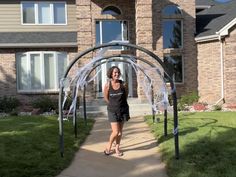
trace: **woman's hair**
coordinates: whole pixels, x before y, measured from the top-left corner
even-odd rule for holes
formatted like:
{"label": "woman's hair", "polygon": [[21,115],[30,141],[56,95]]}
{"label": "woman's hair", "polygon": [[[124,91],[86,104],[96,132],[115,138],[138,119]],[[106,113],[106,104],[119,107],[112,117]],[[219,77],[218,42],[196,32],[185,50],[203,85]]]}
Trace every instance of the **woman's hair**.
{"label": "woman's hair", "polygon": [[119,74],[121,74],[120,70],[117,66],[113,66],[110,68],[109,69],[107,72],[107,76],[110,80],[112,78],[112,74],[114,69],[117,69]]}

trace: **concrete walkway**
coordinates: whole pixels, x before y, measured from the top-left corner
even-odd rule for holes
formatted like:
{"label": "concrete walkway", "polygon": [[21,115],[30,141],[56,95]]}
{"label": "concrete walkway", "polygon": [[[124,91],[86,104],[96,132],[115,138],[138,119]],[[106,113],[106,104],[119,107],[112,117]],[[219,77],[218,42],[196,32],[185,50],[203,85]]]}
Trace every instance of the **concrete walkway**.
{"label": "concrete walkway", "polygon": [[80,149],[76,154],[72,164],[59,175],[56,177],[167,177],[165,169],[165,165],[161,162],[156,141],[150,131],[148,127],[144,121],[142,117],[132,117],[129,121],[125,123],[123,136],[121,144],[121,149],[124,153],[123,157],[119,157],[114,154],[106,157],[103,153],[110,134],[110,126],[106,117],[102,117],[96,119],[93,129],[85,142]]}

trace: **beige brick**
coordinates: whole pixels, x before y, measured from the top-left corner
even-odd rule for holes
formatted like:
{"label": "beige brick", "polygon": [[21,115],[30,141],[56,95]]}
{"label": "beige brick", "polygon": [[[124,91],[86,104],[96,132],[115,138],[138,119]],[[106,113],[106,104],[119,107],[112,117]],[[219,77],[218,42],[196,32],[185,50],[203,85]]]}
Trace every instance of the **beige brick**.
{"label": "beige brick", "polygon": [[76,4],[79,5],[90,5],[91,3],[91,1],[89,0],[76,0]]}

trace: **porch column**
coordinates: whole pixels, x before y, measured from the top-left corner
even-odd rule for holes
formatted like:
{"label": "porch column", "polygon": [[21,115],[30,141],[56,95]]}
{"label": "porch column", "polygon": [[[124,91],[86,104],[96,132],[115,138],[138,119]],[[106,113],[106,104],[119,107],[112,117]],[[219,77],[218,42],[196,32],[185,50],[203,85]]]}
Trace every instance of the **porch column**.
{"label": "porch column", "polygon": [[[135,13],[136,29],[136,45],[143,47],[151,51],[153,51],[153,24],[153,0],[136,0],[135,5],[136,15]],[[144,80],[143,79],[143,74],[139,73],[137,73],[138,87],[137,89],[138,97],[141,101],[146,101],[146,97],[142,87],[141,86],[140,81]],[[148,56],[139,51],[137,51],[137,56],[145,59],[148,60]],[[138,61],[138,64],[143,64],[142,62]]]}
{"label": "porch column", "polygon": [[[77,36],[78,46],[78,53],[80,53],[85,50],[92,47],[93,46],[92,33],[92,24],[91,5],[91,0],[76,0],[76,15],[78,30]],[[81,64],[85,62],[88,63],[83,59]]]}

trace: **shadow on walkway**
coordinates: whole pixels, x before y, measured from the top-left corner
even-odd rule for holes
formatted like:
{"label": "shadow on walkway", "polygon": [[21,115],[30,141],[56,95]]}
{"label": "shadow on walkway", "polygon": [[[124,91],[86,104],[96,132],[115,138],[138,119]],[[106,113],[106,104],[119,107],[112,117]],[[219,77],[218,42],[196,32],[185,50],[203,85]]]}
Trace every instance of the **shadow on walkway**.
{"label": "shadow on walkway", "polygon": [[97,118],[95,123],[93,129],[85,142],[81,147],[81,149],[77,152],[73,161],[70,166],[66,169],[59,175],[56,177],[167,177],[165,169],[165,165],[161,162],[160,158],[160,154],[158,152],[157,142],[144,121],[142,117],[135,117],[130,119],[130,121],[125,123],[123,136],[121,144],[121,149],[124,153],[125,156],[119,157],[114,154],[109,156],[104,156],[103,151],[109,138],[110,132],[110,126],[106,118]]}

